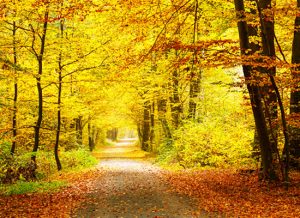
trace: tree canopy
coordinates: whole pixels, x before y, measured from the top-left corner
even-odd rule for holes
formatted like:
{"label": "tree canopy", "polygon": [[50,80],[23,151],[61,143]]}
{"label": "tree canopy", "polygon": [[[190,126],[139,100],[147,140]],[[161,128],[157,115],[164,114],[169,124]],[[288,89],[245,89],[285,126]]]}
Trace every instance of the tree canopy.
{"label": "tree canopy", "polygon": [[[0,119],[0,161],[6,169],[13,158],[28,154],[24,159],[33,174],[43,161],[39,161],[39,152],[53,152],[58,170],[64,167],[60,162],[60,152],[83,148],[93,149],[96,145],[103,143],[106,136],[123,128],[135,129],[142,149],[156,153],[163,163],[174,163],[179,167],[252,167],[259,163],[262,179],[281,180],[289,184],[288,173],[291,168],[299,169],[300,147],[299,65],[300,61],[299,1],[243,0],[226,1],[214,0],[201,1],[197,0],[129,0],[68,0],[0,0],[0,110],[2,115]],[[0,178],[11,180],[7,170],[0,169]]]}

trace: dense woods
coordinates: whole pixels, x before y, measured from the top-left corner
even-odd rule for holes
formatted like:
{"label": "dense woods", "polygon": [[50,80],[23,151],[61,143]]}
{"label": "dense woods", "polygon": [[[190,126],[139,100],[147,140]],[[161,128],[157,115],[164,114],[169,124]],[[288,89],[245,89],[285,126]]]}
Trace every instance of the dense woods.
{"label": "dense woods", "polygon": [[258,170],[260,179],[282,181],[288,187],[290,170],[299,170],[300,146],[300,104],[299,78],[300,50],[300,0],[234,0],[230,1],[166,0],[149,1],[137,0],[126,1],[120,0],[105,1],[95,0],[68,1],[60,0],[1,0],[0,5],[0,149],[0,179],[2,183],[11,183],[21,179],[28,180],[41,178],[56,171],[75,165],[93,164],[89,152],[105,143],[106,137],[114,141],[121,136],[138,136],[141,149],[157,154],[158,161],[163,165],[171,165],[180,168],[214,167],[221,168],[242,168]]}

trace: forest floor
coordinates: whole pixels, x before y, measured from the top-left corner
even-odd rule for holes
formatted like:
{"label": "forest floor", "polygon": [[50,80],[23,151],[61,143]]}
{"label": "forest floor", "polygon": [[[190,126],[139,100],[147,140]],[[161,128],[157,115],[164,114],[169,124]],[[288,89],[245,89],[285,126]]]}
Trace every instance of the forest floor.
{"label": "forest floor", "polygon": [[147,153],[142,151],[135,146],[133,141],[124,140],[114,145],[104,147],[93,154],[101,160],[95,168],[84,172],[63,174],[56,179],[68,181],[69,185],[58,192],[46,193],[36,193],[7,196],[0,196],[0,217],[98,217],[103,218],[126,217],[149,217],[153,218],[172,217],[215,217],[219,216],[226,217],[300,217],[300,180],[299,173],[292,174],[291,188],[287,192],[278,184],[266,184],[258,182],[257,175],[229,170],[186,170],[175,172],[162,169],[151,163]]}

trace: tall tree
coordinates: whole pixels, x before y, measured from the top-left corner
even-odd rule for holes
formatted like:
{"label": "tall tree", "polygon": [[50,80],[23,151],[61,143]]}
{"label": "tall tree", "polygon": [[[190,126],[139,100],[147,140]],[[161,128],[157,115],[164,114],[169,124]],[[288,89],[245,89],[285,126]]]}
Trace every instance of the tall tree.
{"label": "tall tree", "polygon": [[[300,0],[297,0],[297,9],[294,27],[294,35],[292,47],[292,64],[294,65],[292,68],[292,74],[293,84],[291,88],[290,105],[290,110],[291,116],[298,120],[300,116],[300,88],[299,84],[300,78],[300,12],[299,14],[300,8]],[[299,163],[300,157],[300,124],[298,123],[295,127],[291,127],[291,139],[290,144],[291,164],[293,167],[300,168],[300,161]]]}
{"label": "tall tree", "polygon": [[[62,63],[62,51],[59,52],[58,63],[58,87],[57,106],[58,107],[57,112],[57,122],[56,137],[54,149],[54,153],[57,166],[57,169],[61,171],[62,167],[59,157],[58,153],[59,143],[61,128],[61,105],[62,87],[62,72],[63,68]],[[59,25],[60,34],[60,38],[63,39],[64,35],[64,21],[65,20],[61,19]]]}
{"label": "tall tree", "polygon": [[[260,22],[261,37],[262,47],[262,67],[257,68],[262,75],[269,79],[271,77],[276,75],[276,68],[274,62],[276,60],[275,45],[275,35],[274,24],[275,26],[274,14],[272,4],[272,0],[256,0],[258,13]],[[266,84],[262,89],[263,95],[264,105],[266,116],[268,120],[268,129],[270,137],[273,155],[275,158],[278,143],[277,141],[278,129],[275,125],[278,116],[277,107],[277,96],[272,86],[272,82],[269,80],[268,84]],[[267,65],[267,67],[264,66]]]}
{"label": "tall tree", "polygon": [[151,139],[150,141],[151,134],[150,136],[151,130],[151,102],[149,101],[145,101],[144,103],[143,112],[143,116],[142,133],[142,137],[141,148],[145,151],[149,151],[151,148]]}
{"label": "tall tree", "polygon": [[[190,80],[189,101],[189,117],[193,119],[197,118],[196,117],[197,106],[197,102],[196,98],[198,97],[200,90],[200,86],[202,69],[198,69],[196,66],[198,61],[198,52],[196,48],[193,53],[192,60],[192,65],[190,75]],[[193,38],[192,42],[194,46],[197,43],[198,39],[198,22],[199,4],[198,0],[194,0],[195,4],[194,9],[195,7],[194,15],[193,34]]]}
{"label": "tall tree", "polygon": [[[46,42],[46,36],[48,24],[49,14],[49,9],[47,4],[46,6],[43,18],[43,23],[42,32],[40,35],[33,27],[33,25],[31,25],[32,39],[32,51],[34,54],[38,63],[38,70],[36,78],[36,83],[38,94],[38,117],[34,128],[35,132],[34,137],[34,143],[32,159],[33,162],[36,163],[36,152],[38,151],[40,138],[40,131],[42,123],[43,115],[43,91],[42,87],[41,82],[43,71],[44,54],[45,50]],[[40,48],[38,52],[35,47],[36,39],[37,35],[40,42]]]}
{"label": "tall tree", "polygon": [[[251,83],[252,76],[252,68],[250,64],[243,63],[243,70],[245,79],[247,86],[248,91],[250,98],[251,104],[255,122],[257,132],[259,140],[261,156],[262,161],[263,175],[266,178],[274,178],[275,174],[273,163],[273,159],[271,145],[267,128],[266,119],[263,108],[261,96],[259,88],[256,84]],[[248,28],[247,23],[245,19],[245,9],[243,0],[234,0],[238,21],[238,27],[240,43],[240,48],[242,57],[250,54],[246,52],[250,49]]]}
{"label": "tall tree", "polygon": [[18,74],[16,68],[18,63],[17,60],[17,51],[16,38],[16,34],[17,30],[16,21],[13,21],[13,31],[12,29],[13,35],[13,59],[14,83],[14,89],[13,108],[12,124],[13,136],[13,140],[11,150],[11,152],[12,156],[15,152],[17,139],[17,114],[18,106],[17,108],[18,96]]}

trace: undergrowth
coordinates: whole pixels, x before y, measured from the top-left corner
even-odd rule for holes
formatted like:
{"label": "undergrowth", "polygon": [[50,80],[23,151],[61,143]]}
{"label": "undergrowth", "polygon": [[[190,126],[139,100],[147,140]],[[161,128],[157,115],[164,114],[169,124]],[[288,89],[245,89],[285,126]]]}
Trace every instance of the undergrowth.
{"label": "undergrowth", "polygon": [[28,193],[37,193],[50,192],[57,191],[61,188],[67,186],[67,182],[63,181],[52,181],[48,182],[44,181],[42,182],[34,181],[36,182],[17,181],[15,184],[5,185],[0,188],[0,193],[7,195],[23,194]]}
{"label": "undergrowth", "polygon": [[[34,176],[27,176],[30,164],[30,158],[33,152],[26,152],[22,154],[17,153],[13,157],[10,153],[10,145],[6,143],[1,144],[0,161],[0,182],[1,186],[0,190],[0,194],[4,194],[8,195],[29,193],[36,192],[49,192],[57,190],[62,187],[66,186],[68,184],[63,180],[58,180],[54,177],[57,173],[56,163],[54,158],[53,151],[45,151],[41,150],[36,153],[37,161],[37,168],[34,173]],[[92,156],[90,152],[84,149],[77,149],[79,150],[64,151],[59,153],[60,160],[63,168],[58,175],[67,174],[70,172],[74,172],[89,168],[93,166],[98,162],[96,158]]]}
{"label": "undergrowth", "polygon": [[[254,152],[252,147],[254,136],[254,124],[252,118],[248,116],[250,107],[244,104],[244,101],[242,89],[233,87],[226,84],[232,84],[237,76],[230,73],[224,73],[224,71],[215,69],[216,70],[207,70],[202,74],[205,79],[201,85],[203,93],[198,103],[197,116],[196,120],[184,120],[178,129],[173,129],[172,134],[172,141],[163,142],[158,149],[158,161],[160,164],[174,168],[232,168],[242,168],[255,166],[255,161],[252,157]],[[222,85],[218,86],[214,85],[220,83],[221,80]]]}

